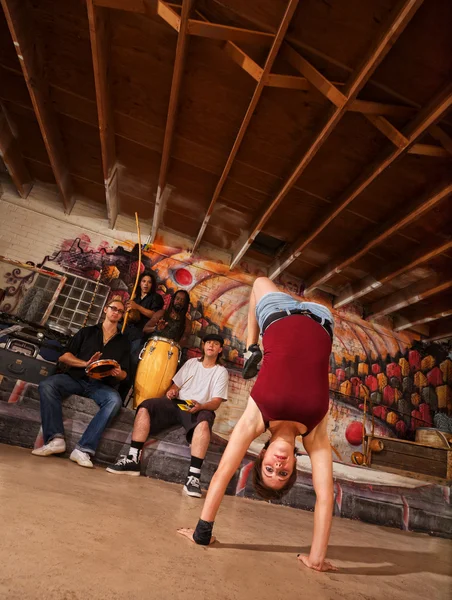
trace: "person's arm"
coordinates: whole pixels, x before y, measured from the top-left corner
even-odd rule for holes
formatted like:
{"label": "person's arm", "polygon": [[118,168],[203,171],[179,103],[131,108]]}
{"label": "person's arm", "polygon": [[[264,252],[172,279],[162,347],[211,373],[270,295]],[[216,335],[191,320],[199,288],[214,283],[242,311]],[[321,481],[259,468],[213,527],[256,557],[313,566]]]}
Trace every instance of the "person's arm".
{"label": "person's arm", "polygon": [[127,310],[131,310],[135,309],[140,312],[140,314],[147,317],[151,319],[155,313],[155,311],[150,309],[146,308],[132,300],[130,300],[127,305]]}
{"label": "person's arm", "polygon": [[180,389],[175,383],[172,383],[172,384],[166,393],[166,397],[170,400],[176,398]]}
{"label": "person's arm", "polygon": [[116,367],[109,372],[109,376],[115,377],[118,381],[122,381],[127,378],[127,372],[120,367]]}
{"label": "person's arm", "polygon": [[313,537],[309,556],[300,556],[302,562],[310,568],[320,571],[336,570],[329,562],[325,560],[332,522],[334,503],[333,472],[333,466],[331,446],[327,431],[327,425],[328,415],[326,415],[320,424],[303,440],[304,446],[311,460],[313,485],[316,495],[316,500],[314,514],[314,526]]}
{"label": "person's arm", "polygon": [[73,353],[68,351],[62,354],[58,360],[62,363],[72,367],[86,368],[88,365],[97,360],[99,360],[102,355],[100,352],[96,352],[88,361],[77,358]]}
{"label": "person's arm", "polygon": [[194,400],[192,401],[196,404],[187,412],[194,413],[198,412],[204,410],[216,411],[223,402],[223,398],[216,397],[212,398],[208,403],[201,404]]}
{"label": "person's arm", "polygon": [[218,467],[210,483],[205,503],[201,515],[202,520],[210,522],[214,521],[227,487],[234,474],[239,467],[252,441],[264,432],[265,428],[262,416],[256,404],[250,397],[247,406],[244,412],[237,423],[231,435]]}
{"label": "person's arm", "polygon": [[164,310],[160,310],[153,313],[152,317],[148,320],[143,329],[144,334],[149,334],[154,332],[156,328],[158,323],[163,316],[164,314]]}
{"label": "person's arm", "polygon": [[192,323],[191,319],[189,315],[186,316],[185,328],[182,336],[178,343],[182,346],[184,346],[187,342],[189,337],[192,331]]}

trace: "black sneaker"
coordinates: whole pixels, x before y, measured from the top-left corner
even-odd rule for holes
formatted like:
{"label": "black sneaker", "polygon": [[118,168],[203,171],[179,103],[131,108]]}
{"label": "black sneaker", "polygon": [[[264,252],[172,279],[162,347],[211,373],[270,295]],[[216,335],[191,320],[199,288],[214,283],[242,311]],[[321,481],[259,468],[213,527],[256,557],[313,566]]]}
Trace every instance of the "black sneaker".
{"label": "black sneaker", "polygon": [[115,464],[111,466],[106,468],[107,472],[115,474],[124,474],[132,476],[140,476],[140,462],[136,461],[130,456],[122,456]]}
{"label": "black sneaker", "polygon": [[243,367],[242,372],[242,377],[247,380],[256,376],[258,371],[257,366],[261,362],[262,358],[262,353],[258,344],[253,344],[248,347],[248,351],[244,355],[246,361]]}
{"label": "black sneaker", "polygon": [[201,491],[199,478],[192,475],[188,475],[187,479],[183,489],[186,494],[190,496],[195,497],[202,498],[202,493]]}

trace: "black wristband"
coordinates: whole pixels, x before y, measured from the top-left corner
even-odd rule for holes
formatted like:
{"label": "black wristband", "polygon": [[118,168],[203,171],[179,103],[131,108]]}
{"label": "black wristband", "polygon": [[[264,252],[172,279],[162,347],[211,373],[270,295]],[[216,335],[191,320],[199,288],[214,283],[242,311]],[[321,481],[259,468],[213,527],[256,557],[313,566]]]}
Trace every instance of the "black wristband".
{"label": "black wristband", "polygon": [[214,522],[209,522],[199,519],[199,520],[193,535],[193,538],[196,543],[200,545],[209,545],[211,539]]}

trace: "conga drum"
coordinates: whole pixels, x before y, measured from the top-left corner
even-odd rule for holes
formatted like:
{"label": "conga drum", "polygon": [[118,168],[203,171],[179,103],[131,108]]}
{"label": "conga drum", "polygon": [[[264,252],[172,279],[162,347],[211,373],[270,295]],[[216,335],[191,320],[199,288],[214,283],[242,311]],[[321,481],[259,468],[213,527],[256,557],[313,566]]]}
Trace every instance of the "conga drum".
{"label": "conga drum", "polygon": [[145,399],[161,397],[167,390],[170,387],[172,379],[177,369],[178,362],[181,355],[181,348],[175,341],[162,337],[157,336],[148,340],[140,354],[138,367],[134,385],[134,408],[138,407]]}

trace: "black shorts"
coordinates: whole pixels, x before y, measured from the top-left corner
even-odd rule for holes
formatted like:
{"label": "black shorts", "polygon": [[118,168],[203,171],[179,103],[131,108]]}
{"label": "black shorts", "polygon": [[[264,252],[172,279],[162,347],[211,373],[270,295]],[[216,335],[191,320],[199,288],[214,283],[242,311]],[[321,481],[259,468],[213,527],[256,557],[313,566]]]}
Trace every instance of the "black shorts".
{"label": "black shorts", "polygon": [[176,401],[170,400],[166,397],[149,399],[142,402],[137,409],[137,413],[139,409],[145,409],[149,412],[151,423],[150,434],[156,434],[176,425],[180,425],[185,429],[187,442],[190,444],[192,439],[194,430],[197,425],[203,421],[207,422],[211,431],[215,419],[215,415],[214,411],[206,410],[201,410],[193,414],[178,408]]}

